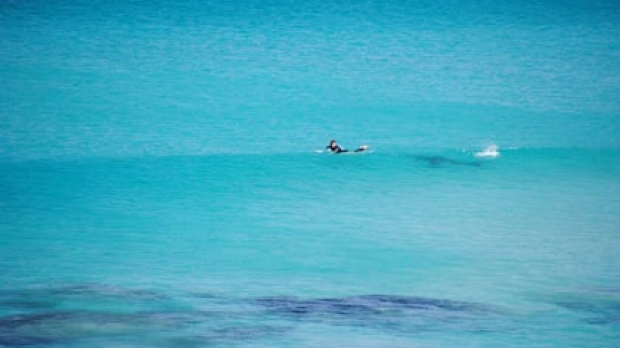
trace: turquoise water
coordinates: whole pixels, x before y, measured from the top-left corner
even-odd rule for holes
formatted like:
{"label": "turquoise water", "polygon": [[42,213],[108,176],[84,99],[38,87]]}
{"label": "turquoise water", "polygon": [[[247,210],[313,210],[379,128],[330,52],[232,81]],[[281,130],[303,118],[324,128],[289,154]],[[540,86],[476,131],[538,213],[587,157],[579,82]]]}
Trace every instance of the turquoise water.
{"label": "turquoise water", "polygon": [[[0,94],[0,347],[201,347],[205,346],[300,347],[497,347],[616,347],[620,342],[620,148],[620,8],[615,1],[563,1],[499,3],[488,1],[315,1],[58,2],[0,1],[0,78],[5,87]],[[350,150],[367,143],[371,150],[360,154],[331,155],[322,150],[333,137]],[[497,156],[479,156],[490,144],[498,147]]]}

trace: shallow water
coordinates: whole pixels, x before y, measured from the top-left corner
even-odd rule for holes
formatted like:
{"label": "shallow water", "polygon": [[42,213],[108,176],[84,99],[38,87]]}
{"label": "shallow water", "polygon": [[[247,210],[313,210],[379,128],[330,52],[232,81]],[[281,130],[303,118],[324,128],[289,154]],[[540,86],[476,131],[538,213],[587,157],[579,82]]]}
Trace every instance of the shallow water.
{"label": "shallow water", "polygon": [[3,344],[85,345],[140,344],[148,338],[149,345],[203,344],[287,346],[316,346],[334,342],[374,345],[451,344],[465,339],[471,347],[500,342],[510,345],[533,344],[579,346],[591,341],[610,346],[617,340],[619,244],[617,238],[619,195],[617,151],[576,150],[550,151],[512,150],[490,160],[476,158],[472,152],[336,155],[322,154],[183,157],[11,163],[3,165],[3,204],[1,324]]}

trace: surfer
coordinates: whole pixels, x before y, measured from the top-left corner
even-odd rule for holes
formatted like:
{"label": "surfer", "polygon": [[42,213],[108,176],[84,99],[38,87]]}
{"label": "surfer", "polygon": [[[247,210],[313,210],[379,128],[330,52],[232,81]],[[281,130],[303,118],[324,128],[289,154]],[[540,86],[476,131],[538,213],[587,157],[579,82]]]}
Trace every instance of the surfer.
{"label": "surfer", "polygon": [[337,144],[336,140],[331,140],[330,143],[326,148],[327,149],[333,153],[349,152],[348,151],[348,150],[342,148]]}
{"label": "surfer", "polygon": [[[337,153],[350,152],[346,149],[344,149],[337,144],[336,140],[331,140],[329,145],[326,146],[326,149],[333,153]],[[367,145],[361,145],[353,152],[361,152],[365,151],[368,147]]]}

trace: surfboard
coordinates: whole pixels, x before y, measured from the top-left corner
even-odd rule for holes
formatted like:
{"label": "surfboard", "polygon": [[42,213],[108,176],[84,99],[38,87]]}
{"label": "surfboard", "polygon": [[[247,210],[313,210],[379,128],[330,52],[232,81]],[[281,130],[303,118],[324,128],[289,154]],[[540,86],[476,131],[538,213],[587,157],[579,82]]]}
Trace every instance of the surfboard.
{"label": "surfboard", "polygon": [[315,150],[315,153],[320,153],[335,154],[333,155],[340,154],[357,154],[365,152],[367,152],[370,147],[367,145],[360,145],[357,149],[353,150],[345,150],[340,152],[336,152],[328,150],[321,150],[319,149]]}

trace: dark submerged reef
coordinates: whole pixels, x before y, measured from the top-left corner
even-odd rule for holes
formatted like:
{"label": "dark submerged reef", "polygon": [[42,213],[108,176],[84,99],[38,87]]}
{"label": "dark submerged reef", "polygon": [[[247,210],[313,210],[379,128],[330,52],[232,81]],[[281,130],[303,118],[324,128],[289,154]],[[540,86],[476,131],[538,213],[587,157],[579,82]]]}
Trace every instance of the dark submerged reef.
{"label": "dark submerged reef", "polygon": [[347,325],[394,332],[413,333],[448,325],[478,330],[486,330],[485,318],[492,320],[499,314],[493,307],[484,304],[443,299],[387,295],[372,295],[311,299],[301,299],[293,297],[230,298],[215,295],[199,296],[190,293],[174,298],[148,290],[137,290],[97,284],[86,284],[73,286],[0,291],[0,310],[8,315],[0,316],[0,346],[13,347],[36,345],[55,345],[74,344],[86,339],[111,338],[139,341],[149,345],[171,345],[198,346],[205,344],[223,344],[264,339],[283,335],[292,330],[292,326],[283,324],[282,320],[290,322],[316,321],[328,325]]}

